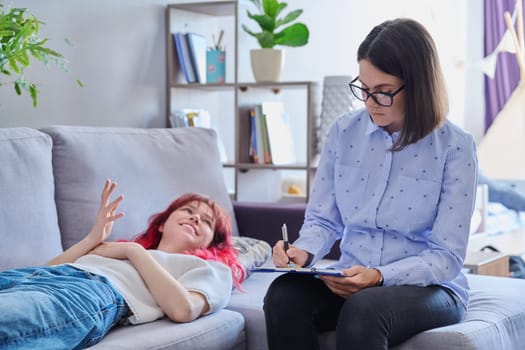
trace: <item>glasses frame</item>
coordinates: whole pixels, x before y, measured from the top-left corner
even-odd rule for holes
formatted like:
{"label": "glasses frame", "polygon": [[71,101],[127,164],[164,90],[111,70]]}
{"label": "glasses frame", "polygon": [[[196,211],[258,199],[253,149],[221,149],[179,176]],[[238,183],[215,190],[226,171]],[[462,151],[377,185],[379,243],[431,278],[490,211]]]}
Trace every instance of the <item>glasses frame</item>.
{"label": "glasses frame", "polygon": [[[359,78],[358,76],[348,84],[351,92],[359,101],[366,102],[370,97],[379,105],[385,107],[391,107],[394,101],[394,97],[406,87],[403,85],[393,92],[392,93],[380,92],[369,92],[368,90],[354,84]],[[390,104],[386,104],[380,103],[376,97],[376,95],[380,95],[390,97]],[[354,88],[361,90],[362,94],[356,94]],[[367,94],[366,98],[363,98],[362,93],[363,94]]]}

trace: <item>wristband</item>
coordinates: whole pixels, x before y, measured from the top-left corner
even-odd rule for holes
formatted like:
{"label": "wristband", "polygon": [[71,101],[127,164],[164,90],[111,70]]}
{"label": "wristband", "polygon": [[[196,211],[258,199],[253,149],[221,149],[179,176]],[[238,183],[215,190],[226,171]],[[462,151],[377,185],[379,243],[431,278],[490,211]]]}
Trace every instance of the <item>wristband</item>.
{"label": "wristband", "polygon": [[380,270],[376,268],[372,268],[375,270],[380,274],[380,279],[377,283],[376,286],[383,286],[384,280],[383,276]]}

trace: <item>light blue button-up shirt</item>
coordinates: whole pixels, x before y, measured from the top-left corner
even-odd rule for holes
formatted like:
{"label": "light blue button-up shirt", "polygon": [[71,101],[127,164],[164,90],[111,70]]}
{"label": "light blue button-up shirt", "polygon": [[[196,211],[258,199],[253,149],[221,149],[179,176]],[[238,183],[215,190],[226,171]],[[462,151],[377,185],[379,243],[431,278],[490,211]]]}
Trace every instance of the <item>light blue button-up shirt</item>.
{"label": "light blue button-up shirt", "polygon": [[363,109],[339,118],[332,126],[323,149],[299,239],[293,244],[315,255],[312,264],[328,253],[336,240],[340,239],[341,257],[333,268],[345,268],[355,265],[377,267],[384,276],[384,285],[412,285],[425,286],[435,284],[442,285],[454,291],[467,306],[469,296],[469,288],[465,277],[461,271],[468,241],[470,221],[474,206],[477,177],[476,147],[472,136],[448,121],[419,141],[396,152],[388,151],[399,136],[399,132],[390,134],[372,122],[367,111]]}

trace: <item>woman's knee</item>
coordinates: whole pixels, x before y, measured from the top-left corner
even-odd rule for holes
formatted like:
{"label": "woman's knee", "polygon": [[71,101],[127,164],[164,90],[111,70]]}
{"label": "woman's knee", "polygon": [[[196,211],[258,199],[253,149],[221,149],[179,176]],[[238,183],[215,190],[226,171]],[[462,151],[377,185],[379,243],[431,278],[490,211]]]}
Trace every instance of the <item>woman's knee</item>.
{"label": "woman's knee", "polygon": [[374,289],[367,289],[353,295],[346,300],[340,312],[336,328],[336,339],[337,349],[343,349],[347,350],[354,349],[388,349],[388,321],[381,312],[381,307],[379,304],[376,293],[369,293]]}
{"label": "woman's knee", "polygon": [[279,310],[283,308],[289,304],[290,296],[295,294],[295,290],[296,286],[290,279],[289,275],[284,274],[280,276],[273,281],[269,287],[264,298],[264,309],[270,308]]}
{"label": "woman's knee", "polygon": [[358,339],[362,339],[367,337],[376,336],[386,331],[386,319],[382,313],[381,300],[381,295],[372,289],[365,289],[353,295],[346,300],[340,312],[336,330],[338,334],[338,338],[342,336],[348,341]]}

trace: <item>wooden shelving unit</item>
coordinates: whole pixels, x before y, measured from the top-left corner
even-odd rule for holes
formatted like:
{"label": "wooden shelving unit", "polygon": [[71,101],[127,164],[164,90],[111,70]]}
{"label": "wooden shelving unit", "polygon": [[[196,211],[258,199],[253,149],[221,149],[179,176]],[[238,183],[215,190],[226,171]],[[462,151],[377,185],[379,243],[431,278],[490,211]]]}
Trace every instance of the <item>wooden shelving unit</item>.
{"label": "wooden shelving unit", "polygon": [[[288,173],[296,173],[303,177],[303,185],[305,194],[309,193],[314,171],[312,164],[313,118],[318,108],[319,88],[317,83],[307,81],[264,83],[238,82],[238,62],[239,58],[238,37],[240,31],[238,21],[238,1],[185,3],[171,4],[166,7],[166,56],[167,68],[166,91],[166,126],[169,126],[170,113],[179,108],[200,108],[209,110],[211,115],[218,118],[219,132],[225,145],[227,160],[223,162],[226,184],[233,199],[253,201],[279,201],[279,199],[258,198],[251,195],[245,196],[244,186],[263,186],[258,180],[277,172]],[[295,138],[297,163],[281,165],[251,163],[246,148],[250,135],[250,127],[249,120],[239,112],[241,106],[269,101],[282,101],[291,116],[290,120],[293,127],[292,137]],[[202,84],[196,83],[189,84],[185,82],[178,66],[172,34],[176,32],[195,32],[208,37],[210,46],[212,35],[217,35],[219,29],[224,29],[224,39],[226,50],[226,78],[225,83]],[[307,196],[292,199],[296,201],[307,201]],[[242,56],[249,60],[249,52]],[[272,189],[261,189],[266,192]]]}

